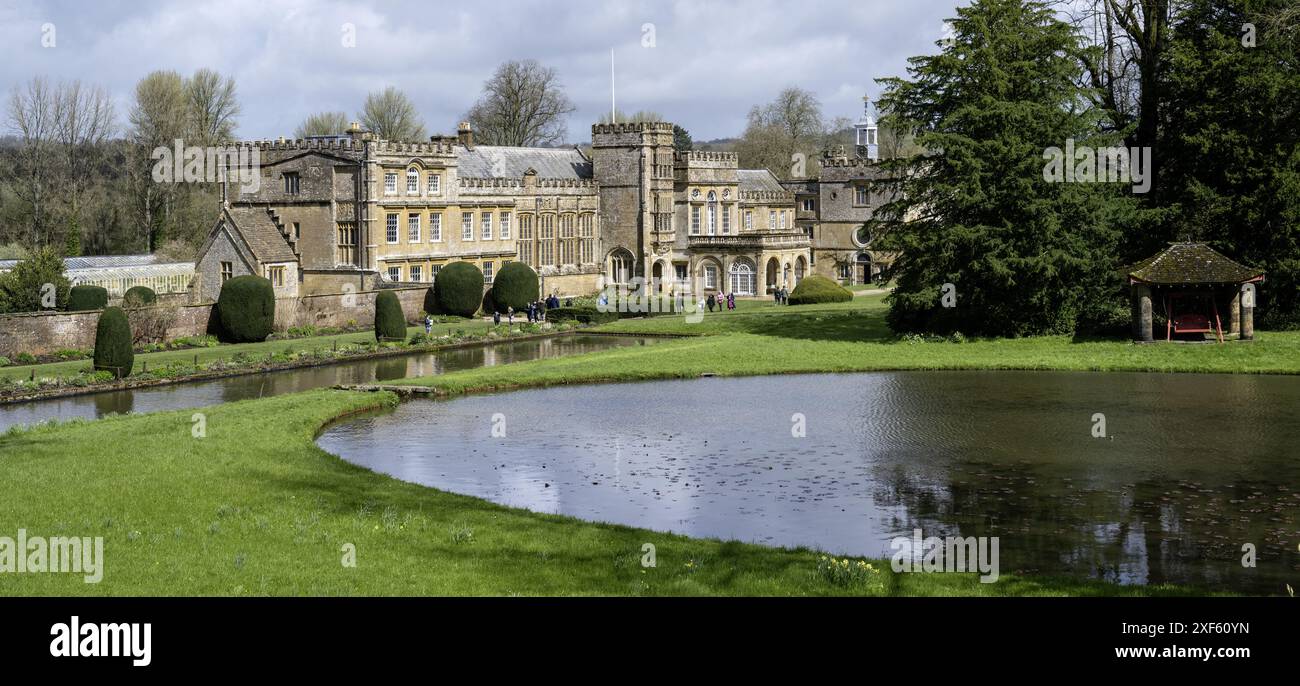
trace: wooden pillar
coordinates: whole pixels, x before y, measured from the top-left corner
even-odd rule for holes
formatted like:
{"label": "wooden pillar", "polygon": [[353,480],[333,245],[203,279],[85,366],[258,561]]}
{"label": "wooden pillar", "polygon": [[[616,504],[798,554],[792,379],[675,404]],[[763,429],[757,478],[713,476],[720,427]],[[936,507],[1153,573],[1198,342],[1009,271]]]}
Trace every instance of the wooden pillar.
{"label": "wooden pillar", "polygon": [[1153,324],[1151,296],[1150,287],[1144,284],[1136,283],[1131,285],[1133,340],[1141,342],[1151,342],[1153,338],[1152,328]]}
{"label": "wooden pillar", "polygon": [[1254,336],[1253,317],[1255,293],[1253,284],[1243,284],[1236,300],[1240,300],[1240,340],[1253,340]]}

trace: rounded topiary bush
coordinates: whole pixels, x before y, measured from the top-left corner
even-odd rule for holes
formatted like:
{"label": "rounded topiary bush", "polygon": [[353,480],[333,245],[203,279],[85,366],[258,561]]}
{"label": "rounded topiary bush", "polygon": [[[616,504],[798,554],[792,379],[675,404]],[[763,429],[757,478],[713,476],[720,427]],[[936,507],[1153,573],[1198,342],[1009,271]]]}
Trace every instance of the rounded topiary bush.
{"label": "rounded topiary bush", "polygon": [[381,291],[377,296],[375,302],[375,336],[378,341],[395,340],[404,340],[406,332],[406,320],[400,303],[395,293],[391,291]]}
{"label": "rounded topiary bush", "polygon": [[465,317],[472,317],[479,309],[482,303],[484,278],[478,267],[469,262],[455,262],[441,269],[437,276],[433,289],[436,312]]}
{"label": "rounded topiary bush", "polygon": [[134,286],[127,290],[123,297],[123,303],[124,307],[136,308],[149,306],[155,304],[157,300],[156,293],[151,289],[145,286]]}
{"label": "rounded topiary bush", "polygon": [[493,303],[499,312],[505,312],[508,307],[513,307],[516,312],[526,309],[528,303],[538,300],[539,296],[538,279],[536,272],[523,262],[510,262],[503,266],[495,277],[491,290]]}
{"label": "rounded topiary bush", "polygon": [[94,369],[112,372],[117,379],[130,375],[133,365],[132,334],[126,313],[118,307],[109,307],[101,314],[97,325],[93,359]]}
{"label": "rounded topiary bush", "polygon": [[102,309],[107,306],[108,298],[108,293],[105,288],[92,285],[78,285],[72,287],[68,299],[68,311],[81,311]]}
{"label": "rounded topiary bush", "polygon": [[853,299],[853,292],[827,278],[819,276],[806,276],[791,292],[788,299],[789,305],[798,305],[820,303],[847,302]]}
{"label": "rounded topiary bush", "polygon": [[227,342],[259,342],[265,340],[272,331],[274,323],[275,303],[274,290],[269,280],[258,276],[247,275],[232,278],[223,285],[217,303],[220,337]]}

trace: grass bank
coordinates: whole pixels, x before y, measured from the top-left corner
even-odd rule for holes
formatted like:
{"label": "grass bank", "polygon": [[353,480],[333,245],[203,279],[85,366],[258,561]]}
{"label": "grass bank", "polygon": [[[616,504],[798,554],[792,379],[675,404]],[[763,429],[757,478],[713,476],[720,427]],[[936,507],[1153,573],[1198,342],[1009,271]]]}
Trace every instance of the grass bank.
{"label": "grass bank", "polygon": [[[135,369],[142,369],[144,364],[153,369],[182,364],[203,366],[220,361],[231,361],[237,356],[263,358],[295,352],[332,349],[336,343],[339,347],[374,342],[376,337],[371,329],[350,333],[272,340],[255,343],[231,344],[147,353],[136,353],[135,358]],[[17,366],[0,367],[0,379],[13,380],[71,377],[94,369],[90,358],[69,361]],[[476,331],[491,328],[490,320],[475,319],[451,324],[436,324],[433,333],[446,333],[450,330]],[[423,326],[407,328],[407,337],[423,331]]]}
{"label": "grass bank", "polygon": [[[15,537],[20,527],[30,536],[104,536],[105,569],[100,584],[88,584],[74,574],[5,574],[1,579],[5,595],[444,595],[487,594],[754,595],[1182,595],[1192,591],[1175,587],[1135,588],[1088,582],[1003,576],[996,584],[980,584],[973,574],[893,574],[882,560],[871,562],[880,571],[861,584],[837,585],[818,571],[819,553],[697,539],[522,511],[406,483],[349,465],[314,446],[313,436],[331,418],[392,404],[392,394],[321,391],[216,406],[204,410],[206,436],[196,439],[191,411],[113,417],[12,431],[0,437],[0,536]],[[656,546],[656,567],[641,567],[645,543]],[[355,546],[355,568],[343,565],[347,545]]]}
{"label": "grass bank", "polygon": [[678,315],[619,321],[599,327],[595,331],[630,334],[672,334],[692,337],[647,348],[623,348],[577,357],[539,361],[394,382],[430,387],[447,394],[529,386],[694,377],[709,373],[722,376],[788,373],[853,372],[888,370],[1013,370],[1128,371],[1300,374],[1300,332],[1258,332],[1256,341],[1223,344],[1162,344],[1140,345],[1114,340],[1078,340],[1064,335],[1015,339],[969,339],[963,342],[896,338],[885,325],[881,296],[863,296],[851,302],[828,305],[785,307],[756,303],[734,312],[706,314],[696,323]]}

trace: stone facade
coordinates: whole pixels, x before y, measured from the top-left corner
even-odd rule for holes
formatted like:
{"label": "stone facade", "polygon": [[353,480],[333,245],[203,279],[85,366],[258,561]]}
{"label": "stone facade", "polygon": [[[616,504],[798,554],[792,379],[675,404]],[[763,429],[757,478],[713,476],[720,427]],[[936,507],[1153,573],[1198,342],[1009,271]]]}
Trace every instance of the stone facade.
{"label": "stone facade", "polygon": [[590,157],[576,149],[475,146],[469,125],[462,123],[456,136],[432,136],[428,142],[381,141],[354,125],[346,134],[296,141],[252,142],[261,156],[257,190],[245,193],[232,181],[225,194],[230,218],[216,225],[198,265],[203,300],[214,299],[223,278],[244,273],[280,273],[282,297],[374,288],[381,284],[431,283],[443,265],[468,260],[483,269],[488,284],[503,265],[518,259],[537,270],[544,294],[581,295],[638,278],[654,278],[659,292],[723,292],[761,296],[781,287],[793,288],[805,274],[816,272],[838,277],[836,264],[856,260],[863,247],[852,239],[865,208],[853,204],[855,185],[873,173],[869,164],[832,164],[810,191],[820,209],[808,214],[796,210],[802,191],[784,186],[767,170],[740,170],[734,152],[675,152],[671,122],[641,122],[593,125]]}
{"label": "stone facade", "polygon": [[873,249],[873,238],[862,227],[887,200],[870,185],[883,177],[883,171],[878,165],[878,127],[869,113],[869,105],[864,98],[864,109],[861,119],[854,125],[856,146],[851,156],[842,146],[823,152],[818,177],[785,181],[781,184],[795,196],[797,226],[811,241],[812,273],[848,284],[866,284],[874,282],[895,260],[897,254]]}

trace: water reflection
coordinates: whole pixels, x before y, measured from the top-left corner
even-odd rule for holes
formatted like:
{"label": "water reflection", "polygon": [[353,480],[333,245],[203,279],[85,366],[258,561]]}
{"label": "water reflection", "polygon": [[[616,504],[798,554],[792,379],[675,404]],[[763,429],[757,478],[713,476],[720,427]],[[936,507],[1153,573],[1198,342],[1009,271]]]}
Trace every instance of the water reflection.
{"label": "water reflection", "polygon": [[225,378],[217,380],[59,398],[35,402],[0,405],[0,432],[11,426],[55,419],[64,420],[76,417],[95,418],[112,413],[144,412],[197,407],[295,392],[341,384],[355,384],[431,375],[498,364],[585,353],[609,348],[651,344],[653,339],[608,336],[573,335],[497,343],[489,346],[466,347],[440,351]]}
{"label": "water reflection", "polygon": [[[1172,582],[1276,594],[1299,579],[1300,464],[1293,457],[1300,430],[1289,414],[1300,402],[1300,379],[1268,376],[981,372],[915,372],[681,381],[537,390],[443,402],[421,401],[333,427],[319,443],[347,460],[400,478],[511,505],[663,530],[784,545],[808,545],[840,553],[888,557],[890,540],[920,527],[927,535],[1000,536],[1002,572],[1064,574],[1136,584]],[[490,438],[491,416],[499,411],[509,419],[507,438]],[[1241,565],[1243,543],[1253,543],[1259,556],[1255,569]],[[791,436],[795,413],[805,416],[807,437]],[[1095,413],[1105,414],[1107,436],[1092,437]]]}

